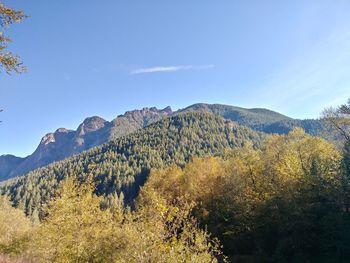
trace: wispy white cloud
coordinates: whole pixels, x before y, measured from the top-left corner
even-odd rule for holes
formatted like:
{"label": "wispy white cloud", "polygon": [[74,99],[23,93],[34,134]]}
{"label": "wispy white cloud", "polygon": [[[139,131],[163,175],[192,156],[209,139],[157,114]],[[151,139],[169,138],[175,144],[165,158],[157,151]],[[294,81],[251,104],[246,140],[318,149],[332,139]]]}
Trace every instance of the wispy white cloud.
{"label": "wispy white cloud", "polygon": [[130,73],[131,75],[140,74],[152,73],[167,72],[173,72],[187,70],[201,70],[210,69],[214,67],[214,65],[179,65],[175,66],[160,66],[144,68],[139,68],[131,71]]}

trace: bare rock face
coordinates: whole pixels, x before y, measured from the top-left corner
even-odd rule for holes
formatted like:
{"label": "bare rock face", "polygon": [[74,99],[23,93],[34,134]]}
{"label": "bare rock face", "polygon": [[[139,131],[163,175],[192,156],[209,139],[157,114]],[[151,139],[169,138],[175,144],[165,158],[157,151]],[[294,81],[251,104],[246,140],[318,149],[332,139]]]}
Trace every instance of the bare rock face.
{"label": "bare rock face", "polygon": [[55,132],[46,134],[41,141],[34,153],[24,158],[20,158],[13,156],[0,156],[0,181],[19,175],[22,175],[30,171],[53,162],[61,160],[74,154],[78,154],[93,147],[97,146],[119,137],[127,135],[171,115],[178,114],[189,111],[208,112],[218,115],[227,120],[234,121],[241,125],[246,126],[254,130],[261,131],[267,133],[276,133],[285,134],[295,127],[303,127],[307,133],[314,135],[320,135],[323,126],[322,121],[316,120],[301,120],[293,119],[278,113],[265,109],[248,109],[227,105],[199,103],[190,106],[184,109],[173,112],[171,108],[158,109],[154,107],[138,110],[128,111],[109,122],[100,117],[96,116],[87,118],[80,124],[76,130],[68,130],[64,128],[57,129]]}
{"label": "bare rock face", "polygon": [[28,156],[15,168],[11,171],[10,176],[11,177],[24,174],[31,170],[45,165],[55,161],[62,160],[70,154],[71,150],[70,142],[74,137],[75,131],[60,128],[53,133],[48,133],[42,138],[40,143],[34,153]]}
{"label": "bare rock face", "polygon": [[82,124],[80,124],[75,133],[73,145],[72,144],[73,153],[78,153],[82,151],[101,144],[108,141],[107,135],[106,134],[110,123],[102,118],[97,116],[93,116],[85,119]]}
{"label": "bare rock face", "polygon": [[63,128],[59,128],[55,132],[46,134],[41,140],[36,150],[30,155],[25,158],[11,157],[7,156],[0,156],[0,181],[19,175],[22,175],[30,171],[56,161],[63,160],[63,159],[107,142],[112,139],[127,135],[154,122],[158,121],[172,113],[170,106],[162,110],[161,111],[154,107],[150,108],[145,108],[138,110],[129,111],[109,122],[100,117],[96,116],[86,118],[78,127],[76,131]]}
{"label": "bare rock face", "polygon": [[83,136],[88,133],[94,132],[104,127],[108,122],[102,118],[97,116],[93,116],[93,117],[86,118],[81,125],[80,124],[77,130],[78,136]]}
{"label": "bare rock face", "polygon": [[47,145],[51,143],[54,143],[55,142],[55,138],[53,133],[49,133],[45,135],[41,140],[40,145]]}

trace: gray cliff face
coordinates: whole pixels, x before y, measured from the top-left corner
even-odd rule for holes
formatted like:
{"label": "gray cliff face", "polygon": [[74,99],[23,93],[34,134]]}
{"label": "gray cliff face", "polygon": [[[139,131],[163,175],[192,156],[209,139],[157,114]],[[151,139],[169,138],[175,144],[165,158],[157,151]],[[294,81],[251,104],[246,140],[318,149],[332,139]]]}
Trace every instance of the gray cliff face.
{"label": "gray cliff face", "polygon": [[174,112],[168,107],[160,110],[154,107],[138,110],[128,111],[109,122],[100,117],[96,116],[87,118],[78,126],[77,130],[69,130],[62,128],[58,129],[53,133],[49,133],[44,136],[34,153],[25,158],[20,158],[8,155],[0,156],[0,181],[5,180],[18,175],[22,175],[30,171],[81,152],[102,144],[119,137],[125,136],[137,130],[145,127],[166,117],[184,112],[194,111],[201,112],[208,112],[222,117],[227,120],[233,121],[257,131],[268,133],[286,134],[295,127],[301,127],[309,134],[320,136],[324,136],[322,132],[325,124],[320,120],[302,120],[294,119],[276,112],[266,109],[255,108],[249,109],[227,105],[198,103]]}
{"label": "gray cliff face", "polygon": [[96,116],[86,118],[78,127],[76,131],[63,128],[58,129],[53,133],[48,133],[42,138],[36,150],[30,155],[25,158],[21,158],[9,155],[0,156],[0,181],[24,174],[30,171],[56,161],[62,160],[68,157],[107,142],[112,139],[124,136],[172,114],[170,107],[160,110],[153,107],[151,108],[145,108],[138,110],[129,111],[109,122],[100,117]]}

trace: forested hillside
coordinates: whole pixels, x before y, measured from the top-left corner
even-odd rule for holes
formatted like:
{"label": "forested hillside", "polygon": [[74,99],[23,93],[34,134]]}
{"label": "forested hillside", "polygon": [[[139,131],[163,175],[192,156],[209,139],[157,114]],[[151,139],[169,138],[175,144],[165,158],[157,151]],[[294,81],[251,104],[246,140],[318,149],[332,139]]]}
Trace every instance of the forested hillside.
{"label": "forested hillside", "polygon": [[130,135],[120,138],[81,154],[34,171],[23,177],[4,183],[1,188],[2,193],[10,196],[15,206],[24,208],[27,215],[42,216],[40,209],[41,205],[49,201],[60,181],[72,174],[83,181],[88,175],[92,175],[96,184],[96,192],[101,195],[117,195],[129,204],[137,194],[139,186],[143,184],[147,177],[151,168],[160,168],[174,163],[183,167],[193,156],[220,155],[227,149],[249,145],[257,146],[260,142],[263,135],[209,113],[193,113],[183,113],[160,121]]}
{"label": "forested hillside", "polygon": [[335,111],[330,111],[325,117],[343,135],[344,143],[341,149],[321,138],[309,135],[301,128],[294,129],[286,135],[268,135],[256,132],[208,112],[186,112],[164,119],[134,133],[117,139],[66,160],[36,170],[25,176],[7,182],[1,186],[1,191],[5,196],[0,199],[0,235],[0,255],[37,262],[225,262],[259,263],[300,262],[310,263],[349,262],[350,230],[350,176],[349,117],[349,105],[344,105]]}
{"label": "forested hillside", "polygon": [[[345,263],[350,261],[349,244],[350,223],[349,210],[350,184],[348,165],[349,150],[342,154],[331,144],[322,139],[306,135],[302,129],[296,129],[287,135],[274,135],[269,137],[256,149],[248,142],[241,148],[234,148],[219,156],[195,157],[187,163],[166,161],[170,166],[159,165],[152,172],[135,202],[134,210],[124,209],[120,195],[96,196],[93,192],[102,185],[97,179],[99,161],[103,162],[107,156],[101,153],[92,163],[91,172],[73,174],[65,178],[59,187],[41,184],[41,189],[57,189],[54,199],[44,206],[41,220],[33,215],[30,222],[20,210],[11,207],[5,198],[0,198],[0,217],[6,220],[0,220],[0,252],[15,258],[24,258],[31,262],[191,262],[199,263],[208,262],[266,262]],[[198,113],[175,117],[151,126],[150,130],[160,132],[167,127],[174,127],[177,134],[185,134],[183,124],[192,123],[194,129],[200,127],[213,135],[200,134],[215,144],[221,136],[214,132],[228,127],[217,117]],[[127,150],[132,143],[131,137],[145,140],[151,133],[140,133],[105,147],[116,150]],[[38,193],[32,181],[35,175],[31,174],[24,186],[34,193]],[[213,147],[211,153],[221,152],[221,147]],[[71,158],[72,172],[78,159]],[[56,167],[56,172],[63,171],[64,161],[62,167]],[[159,155],[158,159],[169,155],[164,152]],[[163,146],[152,149],[166,151]],[[152,145],[159,143],[153,136]],[[140,147],[151,147],[147,142]],[[235,146],[243,140],[236,140]],[[172,133],[163,133],[161,137]],[[173,140],[166,140],[169,145]],[[109,155],[109,161],[114,159]]]}
{"label": "forested hillside", "polygon": [[139,202],[151,205],[160,199],[169,206],[181,202],[196,202],[193,213],[203,226],[221,241],[224,253],[234,262],[296,262],[322,262],[326,263],[337,262],[350,262],[350,232],[349,199],[350,195],[349,148],[343,156],[334,146],[320,138],[308,136],[299,128],[286,135],[274,135],[268,138],[260,149],[245,148],[233,150],[223,158],[195,158],[183,168],[174,166],[154,171],[140,193]]}
{"label": "forested hillside", "polygon": [[255,108],[250,109],[227,105],[217,104],[212,104],[198,103],[190,106],[179,111],[183,112],[194,111],[209,112],[223,117],[223,118],[235,121],[242,125],[249,127],[254,130],[269,133],[287,134],[290,131],[298,127],[302,128],[309,134],[323,137],[325,136],[329,136],[329,133],[325,131],[325,124],[323,120],[309,119],[302,120],[294,119],[276,112],[267,109]]}
{"label": "forested hillside", "polygon": [[[131,133],[163,118],[169,116],[172,112],[169,107],[161,110],[153,107],[139,110],[128,111],[109,122],[100,117],[96,116],[87,118],[80,124],[76,130],[71,130],[63,128],[59,128],[55,132],[46,134],[41,140],[36,150],[30,155],[25,158],[19,158],[14,156],[10,159],[8,155],[0,156],[0,181],[19,175],[21,175],[35,169],[51,163],[55,161],[59,161],[76,154],[107,142],[112,139],[118,138]],[[16,157],[16,162],[12,161]]]}
{"label": "forested hillside", "polygon": [[[0,1],[0,263],[350,263],[350,98],[343,104],[335,105],[349,93],[350,37],[347,28],[350,23],[350,1],[185,1],[68,1]],[[230,102],[254,106],[249,108],[220,104]],[[25,26],[16,26],[24,20]]]}
{"label": "forested hillside", "polygon": [[302,120],[294,119],[270,110],[257,108],[249,109],[226,105],[216,104],[209,104],[199,103],[177,111],[172,111],[170,107],[162,109],[158,109],[154,107],[128,111],[112,120],[113,121],[107,121],[100,117],[96,116],[86,118],[75,131],[63,128],[59,128],[55,132],[46,134],[42,139],[37,148],[33,153],[25,158],[21,158],[7,155],[0,156],[0,181],[28,173],[28,172],[56,161],[62,160],[75,154],[78,154],[91,148],[100,145],[109,141],[129,134],[145,127],[164,118],[187,112],[201,112],[214,114],[255,130],[270,133],[286,134],[293,129],[297,127],[301,127],[309,134],[333,139],[322,120]]}
{"label": "forested hillside", "polygon": [[0,181],[3,181],[9,178],[11,177],[9,176],[14,167],[18,167],[23,161],[23,158],[18,157],[11,155],[2,155],[4,156],[0,156]]}

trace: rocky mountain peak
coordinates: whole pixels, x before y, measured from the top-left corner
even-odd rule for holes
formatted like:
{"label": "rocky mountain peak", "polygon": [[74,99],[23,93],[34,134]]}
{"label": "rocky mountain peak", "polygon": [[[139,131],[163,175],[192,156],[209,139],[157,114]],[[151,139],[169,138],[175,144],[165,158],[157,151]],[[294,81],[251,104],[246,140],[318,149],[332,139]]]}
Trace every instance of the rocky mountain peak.
{"label": "rocky mountain peak", "polygon": [[[151,114],[168,114],[172,113],[172,110],[170,106],[167,107],[163,109],[159,109],[155,107],[145,107],[140,110],[136,110],[128,111],[125,112],[124,116],[133,116],[141,114],[143,116]],[[124,115],[120,115],[117,117],[122,116]]]}
{"label": "rocky mountain peak", "polygon": [[65,128],[58,128],[55,132],[55,134],[60,133],[65,133],[74,132],[71,130],[69,130]]}
{"label": "rocky mountain peak", "polygon": [[47,133],[41,140],[40,144],[41,146],[45,146],[50,144],[52,143],[56,143],[58,139],[59,142],[62,138],[64,138],[69,134],[74,133],[74,131],[63,128],[59,128],[53,133]]}
{"label": "rocky mountain peak", "polygon": [[55,138],[54,133],[47,133],[41,140],[40,145],[47,145],[51,143],[54,143],[55,142]]}
{"label": "rocky mountain peak", "polygon": [[256,130],[271,133],[287,133],[292,127],[304,127],[306,131],[312,134],[317,135],[324,125],[316,120],[295,120],[275,112],[263,109],[248,109],[227,105],[198,103],[184,109],[173,112],[170,106],[160,109],[153,107],[147,107],[137,110],[128,111],[109,122],[100,117],[96,116],[86,118],[79,126],[77,130],[70,130],[63,128],[59,128],[55,132],[46,134],[42,139],[38,147],[32,154],[25,158],[19,158],[11,156],[0,156],[0,181],[15,176],[24,174],[34,169],[79,153],[112,140],[129,134],[161,120],[166,117],[173,116],[179,113],[191,111],[212,113],[220,116],[226,119],[226,125],[232,128],[238,123]]}
{"label": "rocky mountain peak", "polygon": [[79,136],[85,135],[87,133],[96,131],[102,128],[106,125],[107,121],[102,118],[98,116],[92,116],[94,117],[89,117],[85,119],[81,125],[80,124],[77,130]]}
{"label": "rocky mountain peak", "polygon": [[166,107],[160,111],[168,114],[169,114],[173,113],[172,108],[169,106]]}

